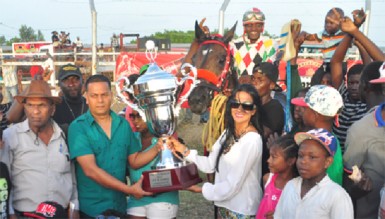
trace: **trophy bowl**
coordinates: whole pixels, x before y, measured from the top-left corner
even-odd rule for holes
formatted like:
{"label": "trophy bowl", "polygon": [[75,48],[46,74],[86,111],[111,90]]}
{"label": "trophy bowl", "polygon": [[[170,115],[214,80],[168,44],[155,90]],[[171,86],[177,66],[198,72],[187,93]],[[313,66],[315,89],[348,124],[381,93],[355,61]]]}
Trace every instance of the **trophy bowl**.
{"label": "trophy bowl", "polygon": [[[163,138],[164,143],[169,136],[173,135],[176,129],[177,119],[181,104],[186,100],[194,86],[191,86],[189,91],[177,101],[175,95],[178,87],[184,83],[187,79],[192,79],[194,85],[196,78],[196,71],[195,67],[194,77],[189,76],[185,77],[179,82],[175,76],[167,72],[160,69],[156,63],[151,63],[146,73],[139,77],[133,86],[133,95],[138,101],[137,108],[143,112],[146,118],[146,122],[150,132],[159,138]],[[173,155],[172,151],[165,145],[159,155],[159,160],[152,170],[143,172],[144,179],[142,186],[145,191],[156,193],[185,189],[202,181],[198,174],[198,170],[195,164],[187,162]]]}

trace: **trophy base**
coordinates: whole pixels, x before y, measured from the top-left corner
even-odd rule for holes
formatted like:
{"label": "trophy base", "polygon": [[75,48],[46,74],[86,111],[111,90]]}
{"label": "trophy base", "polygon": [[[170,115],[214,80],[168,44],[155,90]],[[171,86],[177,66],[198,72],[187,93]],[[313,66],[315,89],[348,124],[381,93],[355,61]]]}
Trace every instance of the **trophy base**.
{"label": "trophy base", "polygon": [[198,183],[202,182],[202,179],[199,177],[197,168],[195,164],[191,163],[181,167],[169,169],[161,169],[143,172],[144,179],[143,180],[142,187],[144,191],[155,193],[167,192],[172,191],[185,189],[189,187]]}

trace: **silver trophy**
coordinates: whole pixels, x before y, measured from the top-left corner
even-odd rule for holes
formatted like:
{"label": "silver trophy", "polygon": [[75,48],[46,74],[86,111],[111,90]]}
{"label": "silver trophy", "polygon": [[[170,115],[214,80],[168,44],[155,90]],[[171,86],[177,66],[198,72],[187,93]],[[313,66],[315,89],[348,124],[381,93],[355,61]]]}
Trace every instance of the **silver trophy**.
{"label": "silver trophy", "polygon": [[[150,64],[145,74],[141,75],[132,87],[125,87],[117,91],[119,96],[125,91],[131,93],[138,101],[137,105],[129,101],[124,102],[139,112],[142,116],[145,115],[147,125],[149,129],[156,137],[163,138],[165,143],[166,138],[172,135],[175,131],[177,122],[177,118],[180,110],[181,104],[186,101],[189,95],[196,84],[197,73],[196,68],[189,64],[182,65],[182,69],[189,67],[192,73],[184,76],[180,81],[173,75],[163,70],[154,62]],[[195,164],[188,163],[179,157],[174,156],[171,150],[165,144],[160,154],[158,163],[153,168],[154,170],[144,172],[143,189],[152,192],[163,192],[181,189],[184,189],[201,181]],[[176,94],[178,88],[185,83],[188,79],[193,80],[189,90],[184,95],[177,99]],[[126,100],[123,96],[120,98]],[[120,80],[128,80],[123,78]]]}
{"label": "silver trophy", "polygon": [[[139,77],[133,86],[133,95],[138,101],[139,113],[142,109],[145,115],[148,128],[157,137],[165,138],[172,135],[176,128],[177,119],[180,109],[181,104],[186,100],[191,91],[191,88],[185,95],[181,97],[179,103],[176,99],[175,94],[179,86],[181,86],[188,79],[195,81],[197,76],[193,77],[188,75],[178,82],[175,76],[159,68],[159,66],[155,63],[151,63],[145,74]],[[177,167],[181,163],[178,163],[170,150],[166,147],[164,147],[158,163],[156,169]],[[196,76],[196,69],[190,65],[189,67],[194,71]]]}

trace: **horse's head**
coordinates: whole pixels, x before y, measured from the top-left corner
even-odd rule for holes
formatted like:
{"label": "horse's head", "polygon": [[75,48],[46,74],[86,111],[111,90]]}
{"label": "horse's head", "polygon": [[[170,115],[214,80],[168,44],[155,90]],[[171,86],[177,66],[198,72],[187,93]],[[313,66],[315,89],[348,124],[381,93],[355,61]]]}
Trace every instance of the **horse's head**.
{"label": "horse's head", "polygon": [[192,55],[192,63],[198,70],[198,77],[200,82],[191,93],[188,99],[189,106],[192,112],[198,114],[203,114],[210,105],[215,92],[219,92],[226,87],[229,82],[228,79],[230,78],[229,73],[230,63],[232,60],[229,47],[229,43],[232,39],[234,35],[236,24],[223,36],[215,35],[211,36],[207,36],[199,26],[196,21],[195,28],[196,41],[200,44],[188,53]]}

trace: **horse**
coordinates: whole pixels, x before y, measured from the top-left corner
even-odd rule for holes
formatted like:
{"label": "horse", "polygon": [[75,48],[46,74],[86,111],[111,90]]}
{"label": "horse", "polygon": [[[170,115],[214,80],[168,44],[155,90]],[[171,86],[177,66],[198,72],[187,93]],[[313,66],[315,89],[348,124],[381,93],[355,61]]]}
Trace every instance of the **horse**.
{"label": "horse", "polygon": [[230,52],[229,43],[233,38],[237,23],[223,36],[217,35],[207,35],[201,28],[196,20],[195,27],[195,36],[196,38],[194,42],[197,45],[192,45],[186,56],[186,58],[191,56],[191,64],[195,66],[198,70],[198,78],[200,82],[192,91],[188,99],[188,103],[192,112],[200,115],[207,111],[215,94],[231,89],[237,85],[238,77],[236,71],[230,71],[230,66],[232,66],[233,59]]}

